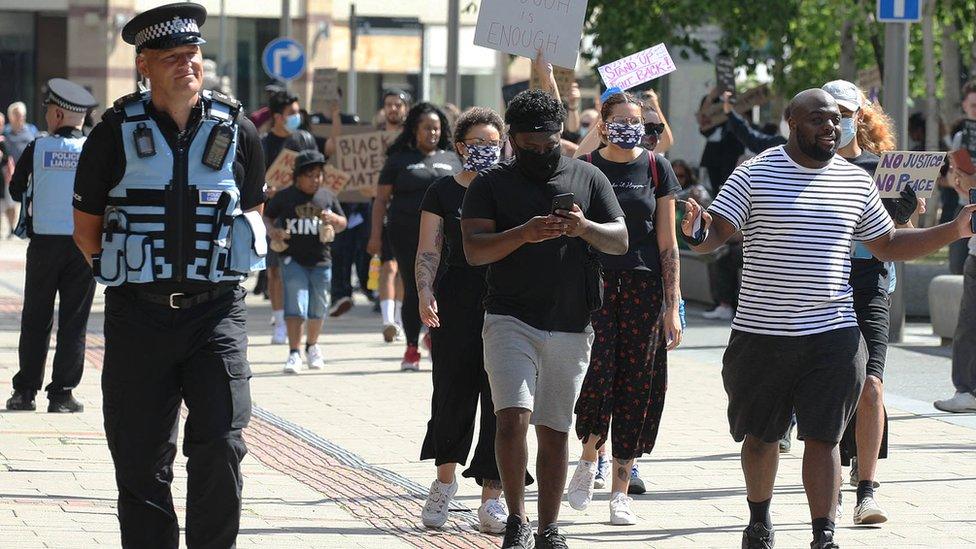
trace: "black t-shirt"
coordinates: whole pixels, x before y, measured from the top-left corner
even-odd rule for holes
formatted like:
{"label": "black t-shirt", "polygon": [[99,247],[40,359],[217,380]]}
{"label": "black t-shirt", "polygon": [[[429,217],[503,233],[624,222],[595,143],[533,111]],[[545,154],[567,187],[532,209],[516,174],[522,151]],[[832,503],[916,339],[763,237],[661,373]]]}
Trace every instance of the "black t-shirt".
{"label": "black t-shirt", "polygon": [[[589,324],[591,316],[586,302],[584,265],[588,245],[583,239],[564,237],[522,246],[501,260],[489,266],[487,277],[488,288],[485,302],[486,312],[512,316],[540,330],[582,333]],[[556,171],[546,184],[528,180],[513,162],[506,162],[482,172],[471,184],[465,194],[462,211],[462,219],[490,219],[496,222],[496,233],[520,226],[533,217],[550,215],[553,196],[571,192],[587,219],[596,223],[605,223],[624,216],[608,179],[595,167],[583,161],[561,157]]]}
{"label": "black t-shirt", "polygon": [[624,214],[628,231],[629,249],[625,255],[617,256],[599,253],[603,268],[617,270],[642,270],[660,274],[660,255],[655,227],[656,199],[679,192],[680,186],[669,161],[661,155],[655,155],[657,174],[657,185],[652,182],[650,156],[646,150],[630,162],[622,163],[606,160],[598,150],[588,158],[609,180]]}
{"label": "black t-shirt", "polygon": [[[851,262],[851,273],[848,281],[854,290],[876,289],[880,288],[887,291],[889,287],[889,273],[887,264],[873,257],[868,258],[854,257]],[[873,177],[880,161],[880,157],[863,149],[861,155],[846,160],[863,169]],[[882,199],[883,204],[891,211],[892,199]],[[855,243],[855,247],[862,247],[864,244]]]}
{"label": "black t-shirt", "polygon": [[323,210],[329,209],[339,215],[344,215],[338,200],[331,192],[321,190],[315,194],[306,194],[294,185],[277,193],[265,206],[264,215],[273,220],[273,227],[285,229],[291,237],[285,241],[289,247],[279,255],[292,258],[300,264],[307,267],[331,265],[331,245],[320,242],[319,233],[322,223],[318,215]]}
{"label": "black t-shirt", "polygon": [[442,253],[442,263],[450,267],[470,267],[466,260],[464,253],[460,225],[463,199],[467,189],[457,182],[454,176],[446,176],[437,180],[427,189],[420,209],[432,213],[442,218],[444,227],[444,241]]}
{"label": "black t-shirt", "polygon": [[462,167],[455,152],[439,150],[427,155],[413,149],[395,153],[388,157],[379,175],[379,184],[392,186],[392,195],[387,214],[387,224],[419,230],[420,208],[427,188],[439,178],[457,173]]}

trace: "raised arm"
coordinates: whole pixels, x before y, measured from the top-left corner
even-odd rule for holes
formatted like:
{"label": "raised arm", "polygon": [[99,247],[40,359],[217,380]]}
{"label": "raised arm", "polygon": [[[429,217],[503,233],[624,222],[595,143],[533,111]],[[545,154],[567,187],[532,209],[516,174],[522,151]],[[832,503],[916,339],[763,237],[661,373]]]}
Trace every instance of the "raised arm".
{"label": "raised arm", "polygon": [[927,255],[961,238],[968,238],[974,235],[972,228],[972,218],[976,209],[976,205],[968,205],[963,207],[954,221],[925,229],[894,229],[879,238],[866,242],[865,245],[877,259],[884,261],[904,261]]}
{"label": "raised arm", "polygon": [[342,129],[341,112],[338,100],[330,102],[331,122],[330,136],[326,141],[322,151],[328,159],[335,155],[337,141],[342,133]]}

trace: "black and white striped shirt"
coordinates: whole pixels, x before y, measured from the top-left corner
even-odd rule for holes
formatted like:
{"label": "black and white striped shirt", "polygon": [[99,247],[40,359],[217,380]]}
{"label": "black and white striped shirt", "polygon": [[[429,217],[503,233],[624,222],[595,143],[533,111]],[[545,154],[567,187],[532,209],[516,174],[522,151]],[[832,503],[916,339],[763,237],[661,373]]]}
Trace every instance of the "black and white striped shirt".
{"label": "black and white striped shirt", "polygon": [[825,169],[811,169],[798,165],[780,146],[768,150],[735,169],[709,208],[709,212],[721,216],[743,232],[743,274],[738,306],[733,325],[734,329],[757,334],[799,337],[857,325],[849,281],[852,241],[872,241],[895,228],[882,204],[875,184],[866,172],[837,155]]}

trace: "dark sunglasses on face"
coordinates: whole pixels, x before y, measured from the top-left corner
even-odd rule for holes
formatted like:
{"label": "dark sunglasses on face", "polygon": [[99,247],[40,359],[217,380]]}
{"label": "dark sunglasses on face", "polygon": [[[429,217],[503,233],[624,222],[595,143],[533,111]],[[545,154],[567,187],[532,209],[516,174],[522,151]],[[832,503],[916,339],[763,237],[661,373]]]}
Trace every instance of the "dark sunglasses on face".
{"label": "dark sunglasses on face", "polygon": [[644,126],[645,134],[648,135],[652,134],[659,135],[663,133],[665,127],[663,123],[645,123]]}

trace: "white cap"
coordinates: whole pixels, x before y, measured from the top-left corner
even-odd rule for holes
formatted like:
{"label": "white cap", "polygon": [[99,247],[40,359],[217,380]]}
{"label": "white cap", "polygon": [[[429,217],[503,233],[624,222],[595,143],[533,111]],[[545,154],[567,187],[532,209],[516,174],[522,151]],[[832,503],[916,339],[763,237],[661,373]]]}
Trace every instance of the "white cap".
{"label": "white cap", "polygon": [[824,85],[821,89],[833,97],[838,104],[852,111],[858,111],[862,105],[861,99],[862,95],[858,87],[854,84],[845,80],[834,80]]}

